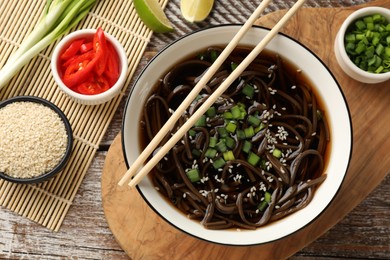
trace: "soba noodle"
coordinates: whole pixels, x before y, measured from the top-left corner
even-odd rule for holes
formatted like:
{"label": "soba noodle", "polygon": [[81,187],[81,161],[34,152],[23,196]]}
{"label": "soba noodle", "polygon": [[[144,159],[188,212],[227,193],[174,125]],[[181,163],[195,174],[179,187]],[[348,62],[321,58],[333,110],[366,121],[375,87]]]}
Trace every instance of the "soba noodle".
{"label": "soba noodle", "polygon": [[[316,187],[325,180],[324,159],[329,139],[329,135],[324,114],[309,83],[299,70],[274,53],[263,52],[217,101],[212,107],[155,168],[150,175],[157,189],[179,209],[193,219],[200,221],[205,228],[212,229],[240,228],[247,229],[254,229],[284,217],[303,208],[312,200]],[[178,64],[162,77],[145,104],[141,124],[144,146],[152,139],[167,119],[189,92],[222,50],[217,47],[210,47],[201,54],[190,58]],[[234,51],[181,118],[172,131],[178,129],[196,110],[241,61],[249,51],[242,47]],[[170,132],[162,143],[166,142]]]}

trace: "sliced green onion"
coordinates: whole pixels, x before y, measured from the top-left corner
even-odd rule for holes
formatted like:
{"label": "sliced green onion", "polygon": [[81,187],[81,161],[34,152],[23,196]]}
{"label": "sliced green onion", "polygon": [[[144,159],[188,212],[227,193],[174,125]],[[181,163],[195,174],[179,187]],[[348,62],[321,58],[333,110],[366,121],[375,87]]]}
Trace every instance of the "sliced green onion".
{"label": "sliced green onion", "polygon": [[238,64],[233,62],[231,62],[231,70],[234,71],[238,66]]}
{"label": "sliced green onion", "polygon": [[245,140],[242,147],[242,151],[246,153],[249,153],[251,151],[252,147],[252,143],[246,140]]}
{"label": "sliced green onion", "polygon": [[215,169],[219,169],[223,167],[226,163],[224,159],[220,157],[221,158],[219,158],[212,163],[214,164],[212,164]]}
{"label": "sliced green onion", "polygon": [[267,203],[264,199],[258,206],[257,208],[261,211],[264,211],[267,206],[268,206],[268,201]]}
{"label": "sliced green onion", "polygon": [[234,121],[230,121],[226,126],[227,127],[225,127],[228,132],[233,133],[236,131],[237,125]]}
{"label": "sliced green onion", "polygon": [[237,104],[235,107],[234,105],[231,109],[232,116],[234,119],[238,119],[241,118],[241,111],[239,106]]}
{"label": "sliced green onion", "polygon": [[198,169],[191,169],[187,171],[186,174],[188,178],[192,183],[196,182],[200,180],[200,174]]}
{"label": "sliced green onion", "polygon": [[263,123],[259,123],[261,124],[259,126],[255,128],[255,132],[257,133],[266,127],[267,126]]}
{"label": "sliced green onion", "polygon": [[208,148],[205,153],[205,156],[209,158],[215,158],[216,154],[217,154],[217,150],[212,148]]}
{"label": "sliced green onion", "polygon": [[243,94],[252,99],[254,95],[255,91],[254,87],[248,84],[247,84],[243,87],[242,92]]}
{"label": "sliced green onion", "polygon": [[241,140],[244,140],[246,138],[245,133],[243,130],[240,129],[236,131],[237,138]]}
{"label": "sliced green onion", "polygon": [[207,116],[213,118],[211,117],[215,117],[217,113],[216,112],[216,108],[213,106],[209,108],[206,113]]}
{"label": "sliced green onion", "polygon": [[202,127],[206,126],[206,115],[202,115],[195,124],[196,127]]}
{"label": "sliced green onion", "polygon": [[218,140],[216,137],[210,137],[209,143],[209,147],[214,148]]}
{"label": "sliced green onion", "polygon": [[256,154],[252,152],[251,153],[250,152],[247,160],[248,162],[249,163],[254,166],[257,165],[261,158]]}
{"label": "sliced green onion", "polygon": [[188,132],[189,136],[194,137],[196,136],[196,131],[192,129],[191,128]]}
{"label": "sliced green onion", "polygon": [[215,146],[215,150],[216,149],[220,152],[225,152],[227,151],[227,147],[225,142],[224,140],[220,140]]}
{"label": "sliced green onion", "polygon": [[220,137],[224,137],[228,136],[228,132],[227,132],[226,128],[222,127],[219,127],[217,131],[218,131]]}
{"label": "sliced green onion", "polygon": [[277,158],[278,158],[278,159],[282,157],[282,151],[276,148],[273,150],[273,151],[272,155]]}
{"label": "sliced green onion", "polygon": [[366,28],[366,23],[365,25],[364,21],[360,20],[358,20],[355,22],[355,26],[360,30],[362,30]]}
{"label": "sliced green onion", "polygon": [[236,143],[234,139],[232,137],[228,136],[223,139],[225,139],[225,143],[226,145],[229,149],[233,149],[235,147]]}
{"label": "sliced green onion", "polygon": [[230,150],[225,152],[224,151],[223,156],[225,161],[234,160],[235,158],[233,152]]}
{"label": "sliced green onion", "polygon": [[259,126],[261,122],[261,121],[258,117],[251,115],[249,115],[247,120],[249,124],[250,124],[255,127]]}
{"label": "sliced green onion", "polygon": [[272,196],[270,192],[265,192],[264,197],[264,201],[266,201],[268,203],[272,202],[271,201]]}
{"label": "sliced green onion", "polygon": [[212,50],[210,53],[211,61],[213,62],[218,58],[218,54],[216,50]]}
{"label": "sliced green onion", "polygon": [[246,138],[250,138],[254,136],[255,134],[255,132],[253,126],[249,126],[249,127],[244,129],[244,133]]}
{"label": "sliced green onion", "polygon": [[233,114],[231,112],[227,111],[226,112],[225,111],[223,115],[225,119],[233,119]]}

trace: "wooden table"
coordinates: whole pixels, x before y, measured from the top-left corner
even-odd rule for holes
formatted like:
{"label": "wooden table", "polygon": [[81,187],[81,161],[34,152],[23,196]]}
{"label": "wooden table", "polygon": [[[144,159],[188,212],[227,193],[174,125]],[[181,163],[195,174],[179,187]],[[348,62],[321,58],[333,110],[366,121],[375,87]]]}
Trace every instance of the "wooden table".
{"label": "wooden table", "polygon": [[[108,226],[103,212],[101,198],[101,175],[107,152],[110,145],[120,130],[125,99],[124,98],[108,130],[97,154],[84,180],[59,232],[55,233],[33,222],[2,208],[0,212],[0,258],[15,259],[57,259],[69,257],[84,259],[129,259],[124,251],[119,247]],[[320,238],[294,255],[291,259],[319,259],[339,258],[374,259],[390,259],[390,219],[388,215],[390,208],[390,179],[389,174],[380,185],[358,206],[339,223]],[[245,19],[260,1],[250,0],[245,1],[225,0],[216,1],[215,9],[210,18],[204,22],[196,25],[187,23],[182,20],[178,6],[179,0],[169,2],[166,12],[177,30],[173,34],[154,35],[143,58],[136,74],[137,75],[154,53],[171,41],[190,31],[207,26],[208,24],[233,23],[242,23]],[[351,5],[351,1],[344,0],[316,1],[308,0],[307,6],[315,7],[346,6]],[[290,6],[295,1],[284,1],[280,3],[276,3],[266,10],[270,12]],[[361,0],[353,3],[361,3],[369,1]]]}

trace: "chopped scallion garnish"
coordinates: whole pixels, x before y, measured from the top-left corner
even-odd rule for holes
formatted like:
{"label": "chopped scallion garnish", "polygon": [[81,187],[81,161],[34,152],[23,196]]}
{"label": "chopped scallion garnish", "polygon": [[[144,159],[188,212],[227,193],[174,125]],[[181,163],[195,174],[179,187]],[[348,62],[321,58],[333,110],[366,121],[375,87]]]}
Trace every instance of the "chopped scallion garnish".
{"label": "chopped scallion garnish", "polygon": [[259,126],[261,122],[261,121],[258,117],[251,115],[249,115],[248,118],[248,123],[255,127]]}
{"label": "chopped scallion garnish", "polygon": [[254,166],[257,165],[261,158],[256,154],[252,152],[250,152],[248,157],[248,161],[247,159],[248,163],[249,163]]}
{"label": "chopped scallion garnish", "polygon": [[229,121],[226,126],[226,130],[231,133],[234,133],[236,131],[237,125],[234,121]]}
{"label": "chopped scallion garnish", "polygon": [[195,124],[196,127],[202,127],[206,126],[206,116],[204,115],[203,114]]}
{"label": "chopped scallion garnish", "polygon": [[216,137],[210,137],[209,143],[209,147],[210,147],[214,148],[218,140]]}
{"label": "chopped scallion garnish", "polygon": [[214,158],[216,156],[217,152],[217,150],[212,148],[208,148],[205,153],[205,156],[209,158]]}
{"label": "chopped scallion garnish", "polygon": [[243,87],[242,92],[243,94],[252,99],[254,95],[255,91],[254,87],[248,84],[247,84]]}
{"label": "chopped scallion garnish", "polygon": [[211,117],[215,117],[217,113],[216,112],[216,108],[213,106],[209,108],[206,113],[208,117],[213,118]]}
{"label": "chopped scallion garnish", "polygon": [[373,14],[358,19],[348,28],[344,37],[345,49],[352,62],[360,68],[366,71],[374,73],[382,73],[390,71],[390,68],[385,65],[390,63],[390,53],[385,50],[390,47],[390,23],[382,14]]}
{"label": "chopped scallion garnish", "polygon": [[187,171],[186,174],[190,181],[194,183],[195,182],[199,181],[200,179],[200,174],[198,169],[191,169]]}
{"label": "chopped scallion garnish", "polygon": [[225,161],[234,160],[235,158],[233,152],[230,150],[225,152],[224,151],[223,156]]}
{"label": "chopped scallion garnish", "polygon": [[242,147],[242,151],[246,153],[249,153],[252,147],[252,143],[246,140],[245,140]]}
{"label": "chopped scallion garnish", "polygon": [[279,159],[280,158],[282,157],[282,151],[276,148],[275,148],[272,153],[273,156]]}
{"label": "chopped scallion garnish", "polygon": [[223,158],[219,158],[213,162],[213,166],[215,169],[219,169],[223,167],[225,164],[226,163],[224,159]]}
{"label": "chopped scallion garnish", "polygon": [[227,151],[227,147],[225,141],[221,139],[215,146],[215,150],[216,149],[220,152],[225,152]]}

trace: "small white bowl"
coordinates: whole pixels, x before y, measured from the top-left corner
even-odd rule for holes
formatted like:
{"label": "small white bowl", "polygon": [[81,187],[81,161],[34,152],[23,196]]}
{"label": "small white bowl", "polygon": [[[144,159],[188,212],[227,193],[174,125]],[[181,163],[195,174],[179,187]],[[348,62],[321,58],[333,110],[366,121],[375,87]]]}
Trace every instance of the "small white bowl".
{"label": "small white bowl", "polygon": [[377,74],[368,72],[361,69],[352,62],[348,56],[346,52],[344,42],[344,38],[346,31],[352,22],[359,18],[378,13],[384,16],[390,22],[390,9],[385,8],[381,7],[367,7],[358,10],[354,12],[350,15],[346,19],[341,26],[337,34],[334,45],[335,52],[336,58],[340,66],[348,76],[360,82],[373,84],[383,82],[390,79],[390,72],[382,73]]}
{"label": "small white bowl", "polygon": [[[218,230],[212,230],[206,229],[198,222],[188,218],[169,203],[156,189],[150,178],[144,178],[137,187],[145,202],[170,224],[186,233],[203,240],[224,245],[246,246],[266,243],[277,240],[290,235],[310,224],[327,208],[336,195],[344,179],[350,160],[352,145],[352,127],[349,112],[345,98],[338,83],[323,62],[308,49],[288,36],[279,33],[268,45],[266,49],[280,54],[301,69],[312,83],[326,111],[330,130],[331,142],[326,172],[328,177],[317,189],[313,199],[307,207],[284,218],[255,230],[243,230],[239,233],[236,229]],[[225,46],[240,29],[240,25],[225,25],[210,28],[187,35],[167,46],[154,57],[141,73],[136,81],[125,106],[122,129],[122,143],[124,156],[127,166],[132,165],[141,152],[140,128],[139,123],[142,118],[142,109],[155,84],[166,71],[180,61],[210,46]],[[259,27],[252,27],[241,40],[240,45],[247,46],[253,46],[266,36],[269,30]]]}
{"label": "small white bowl", "polygon": [[54,49],[53,54],[51,60],[51,69],[54,79],[62,91],[66,93],[70,98],[79,103],[85,105],[96,105],[101,104],[107,102],[119,94],[125,82],[128,66],[127,56],[125,51],[123,47],[116,38],[105,32],[106,39],[110,42],[115,49],[118,55],[120,63],[120,73],[119,77],[117,81],[111,88],[104,92],[99,94],[93,95],[86,95],[75,92],[65,85],[60,76],[58,70],[58,58],[64,49],[74,40],[80,38],[92,38],[96,31],[96,29],[83,29],[71,33],[63,38]]}

